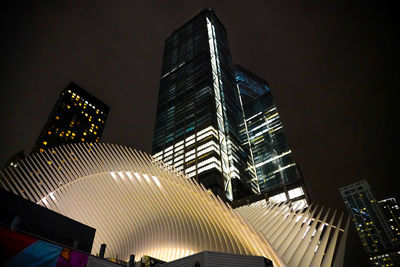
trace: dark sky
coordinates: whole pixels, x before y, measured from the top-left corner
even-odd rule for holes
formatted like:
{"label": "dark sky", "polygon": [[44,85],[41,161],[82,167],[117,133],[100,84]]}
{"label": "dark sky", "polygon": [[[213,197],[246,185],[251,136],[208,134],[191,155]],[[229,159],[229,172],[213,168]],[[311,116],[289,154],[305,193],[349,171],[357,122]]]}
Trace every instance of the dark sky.
{"label": "dark sky", "polygon": [[[2,21],[0,115],[1,166],[14,153],[21,149],[30,151],[60,92],[70,81],[74,81],[109,105],[111,109],[102,141],[128,145],[150,153],[159,82],[164,39],[204,6],[211,6],[227,29],[234,62],[243,66],[269,81],[296,160],[300,165],[314,201],[335,208],[344,209],[337,188],[366,178],[378,198],[399,196],[398,157],[397,106],[399,42],[395,39],[399,36],[395,23],[394,7],[389,5],[389,1],[364,1],[347,3],[308,1],[231,1],[37,1],[17,2],[3,10]],[[348,246],[356,253],[347,259],[354,267],[360,254],[359,243],[353,232]]]}

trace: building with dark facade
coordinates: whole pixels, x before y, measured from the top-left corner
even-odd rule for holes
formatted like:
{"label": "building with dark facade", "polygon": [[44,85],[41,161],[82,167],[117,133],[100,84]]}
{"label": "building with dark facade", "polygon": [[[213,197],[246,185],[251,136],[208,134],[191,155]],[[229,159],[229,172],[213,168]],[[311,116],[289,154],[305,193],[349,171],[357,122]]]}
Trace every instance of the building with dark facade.
{"label": "building with dark facade", "polygon": [[72,82],[61,92],[57,101],[50,114],[48,119],[40,133],[32,152],[41,152],[45,149],[64,144],[79,142],[99,142],[102,135],[109,110],[108,106],[76,84]]}
{"label": "building with dark facade", "polygon": [[345,203],[346,208],[352,219],[353,224],[356,229],[365,250],[369,257],[370,263],[374,266],[398,266],[400,263],[400,248],[396,239],[388,224],[388,219],[371,190],[370,186],[366,180],[362,180],[362,181],[340,188],[340,193]]}
{"label": "building with dark facade", "polygon": [[[225,29],[213,11],[209,9],[204,9],[175,31],[166,39],[165,43],[154,133],[152,151],[153,155],[198,181],[223,199],[239,198],[257,192],[249,186],[252,178],[245,169],[249,167],[248,154],[241,146],[240,130],[239,126],[243,120],[227,35]],[[241,190],[233,189],[233,184]]]}
{"label": "building with dark facade", "polygon": [[3,168],[9,167],[9,166],[13,167],[17,167],[19,161],[25,158],[25,154],[24,150],[21,150],[11,156],[7,161]]}
{"label": "building with dark facade", "polygon": [[235,74],[237,83],[240,94],[245,121],[241,125],[242,147],[249,151],[252,162],[252,167],[248,170],[254,173],[257,189],[261,193],[266,195],[267,199],[277,202],[289,200],[296,201],[300,201],[306,204],[309,199],[300,171],[292,156],[292,152],[288,144],[284,131],[283,125],[273,99],[268,83],[261,78],[240,66],[235,66]]}

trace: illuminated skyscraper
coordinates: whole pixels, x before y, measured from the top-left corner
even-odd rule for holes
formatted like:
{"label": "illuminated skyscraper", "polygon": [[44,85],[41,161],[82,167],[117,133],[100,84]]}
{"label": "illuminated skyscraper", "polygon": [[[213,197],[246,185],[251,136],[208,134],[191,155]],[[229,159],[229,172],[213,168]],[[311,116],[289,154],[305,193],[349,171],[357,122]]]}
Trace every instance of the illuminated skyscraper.
{"label": "illuminated skyscraper", "polygon": [[261,193],[265,194],[270,200],[278,202],[289,200],[306,202],[309,198],[300,172],[292,157],[292,152],[287,142],[282,123],[271,93],[268,83],[264,80],[244,68],[236,65],[235,70],[236,80],[240,93],[245,121],[241,126],[241,134],[243,142],[243,148],[250,151],[253,162],[253,168],[248,169],[253,172],[256,178],[256,183]]}
{"label": "illuminated skyscraper", "polygon": [[346,208],[349,213],[366,252],[372,265],[383,266],[399,266],[394,264],[400,264],[400,248],[397,240],[388,224],[388,220],[372,192],[367,180],[362,180],[362,181],[340,188],[340,193],[345,203]]}
{"label": "illuminated skyscraper", "polygon": [[157,109],[152,151],[153,155],[187,174],[187,176],[195,179],[224,199],[230,199],[242,197],[253,193],[249,185],[251,178],[245,170],[248,166],[247,155],[240,144],[239,125],[243,120],[227,36],[225,29],[212,10],[204,9],[175,31],[166,39],[165,44]]}
{"label": "illuminated skyscraper", "polygon": [[109,110],[109,107],[92,95],[87,92],[72,81],[61,93],[53,109],[36,142],[32,152],[41,152],[45,149],[64,144],[78,142],[99,142],[102,135]]}

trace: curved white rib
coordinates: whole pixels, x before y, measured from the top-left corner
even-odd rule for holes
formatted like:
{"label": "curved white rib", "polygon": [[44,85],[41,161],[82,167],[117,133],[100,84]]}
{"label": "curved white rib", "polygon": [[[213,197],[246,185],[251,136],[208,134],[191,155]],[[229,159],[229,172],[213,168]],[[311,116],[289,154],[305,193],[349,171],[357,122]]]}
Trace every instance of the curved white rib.
{"label": "curved white rib", "polygon": [[[93,248],[94,253],[98,251],[102,242],[107,244],[106,256],[128,260],[130,254],[135,254],[138,258],[145,255],[168,261],[206,250],[239,254],[263,256],[272,260],[276,266],[286,266],[285,262],[291,266],[324,264],[332,262],[338,231],[336,227],[332,238],[328,239],[332,227],[333,217],[327,230],[322,233],[323,227],[312,222],[318,221],[321,211],[315,220],[313,215],[316,210],[309,209],[302,214],[294,213],[290,204],[279,204],[259,202],[233,210],[201,185],[173,168],[141,152],[120,145],[79,143],[50,149],[42,153],[35,154],[19,162],[18,168],[8,168],[0,173],[0,186],[27,199],[95,228],[96,232]],[[311,236],[311,231],[307,233],[308,225],[320,232]],[[305,235],[310,241],[301,238]]]}
{"label": "curved white rib", "polygon": [[106,144],[73,144],[59,147],[30,156],[21,162],[19,169],[7,169],[2,175],[1,183],[3,187],[28,199],[71,218],[96,228],[93,251],[98,252],[101,243],[107,243],[107,256],[128,260],[130,253],[137,256],[148,255],[168,261],[201,251],[209,250],[239,254],[261,255],[271,259],[279,266],[280,260],[268,243],[219,199],[196,182],[186,178],[183,174],[143,153],[121,146]]}
{"label": "curved white rib", "polygon": [[[345,242],[341,242],[338,249],[338,238],[339,232],[343,232],[341,240],[346,239],[348,228],[347,224],[344,230],[340,229],[343,215],[341,215],[339,220],[336,225],[333,224],[335,218],[336,210],[331,217],[329,223],[327,222],[329,211],[325,212],[322,220],[319,219],[323,213],[323,207],[318,210],[318,205],[314,208],[311,206],[302,210],[297,210],[297,206],[290,203],[281,203],[279,204],[267,203],[263,200],[255,203],[237,208],[235,211],[243,217],[268,240],[271,241],[272,246],[284,263],[290,266],[322,266],[331,266],[334,256],[334,250],[343,251]],[[338,253],[334,262],[343,262],[344,253]],[[335,229],[332,235],[332,228],[336,228]],[[317,217],[313,216],[317,212]]]}

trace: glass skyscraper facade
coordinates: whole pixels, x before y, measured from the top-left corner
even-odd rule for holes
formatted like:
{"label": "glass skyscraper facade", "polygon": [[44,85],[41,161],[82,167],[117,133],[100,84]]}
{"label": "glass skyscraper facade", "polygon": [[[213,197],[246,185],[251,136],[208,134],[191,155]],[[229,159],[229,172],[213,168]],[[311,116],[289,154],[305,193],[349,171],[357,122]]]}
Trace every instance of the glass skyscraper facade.
{"label": "glass skyscraper facade", "polygon": [[108,106],[76,84],[72,82],[60,93],[59,98],[50,114],[48,119],[39,135],[32,152],[41,152],[48,148],[69,143],[82,142],[99,142],[102,135],[109,110]]}
{"label": "glass skyscraper facade", "polygon": [[340,188],[340,193],[345,203],[346,208],[352,219],[353,224],[361,240],[363,246],[369,257],[370,262],[374,266],[398,266],[400,263],[400,247],[396,236],[389,226],[387,217],[373,194],[367,180],[362,180],[362,181]]}
{"label": "glass skyscraper facade", "polygon": [[[187,176],[197,180],[220,197],[232,200],[235,194],[239,197],[252,193],[248,183],[252,178],[245,170],[248,164],[247,160],[247,154],[241,146],[240,132],[239,126],[243,119],[227,35],[225,29],[211,9],[204,9],[182,26],[173,32],[171,36],[166,39],[165,44],[153,142],[152,154],[156,157],[184,172]],[[240,185],[241,190],[233,190],[232,184]]]}
{"label": "glass skyscraper facade", "polygon": [[302,201],[305,205],[308,198],[301,174],[297,166],[292,157],[292,152],[287,142],[280,116],[274,103],[270,88],[267,82],[261,78],[240,66],[235,66],[235,74],[238,88],[240,93],[245,121],[241,126],[242,146],[247,148],[250,151],[253,162],[253,168],[248,169],[255,174],[256,185],[261,193],[266,193],[270,200],[279,202],[288,200],[297,201]]}

